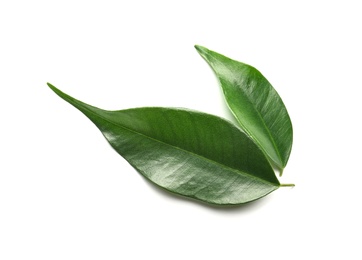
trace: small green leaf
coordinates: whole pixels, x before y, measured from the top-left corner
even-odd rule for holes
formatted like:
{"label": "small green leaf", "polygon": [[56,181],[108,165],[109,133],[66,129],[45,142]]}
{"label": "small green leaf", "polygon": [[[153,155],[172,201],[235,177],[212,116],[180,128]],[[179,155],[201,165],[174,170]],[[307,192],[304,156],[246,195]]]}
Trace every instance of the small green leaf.
{"label": "small green leaf", "polygon": [[208,63],[214,71],[220,82],[228,105],[234,115],[242,127],[267,155],[273,164],[277,166],[281,172],[286,165],[291,151],[293,134],[291,122],[286,108],[277,92],[262,74],[252,66],[233,60],[218,53],[196,45],[195,47],[200,54]]}
{"label": "small green leaf", "polygon": [[280,187],[279,182],[275,176],[274,172],[264,154],[256,144],[241,130],[227,121],[218,117],[199,112],[182,109],[152,107],[146,108],[138,108],[116,111],[106,111],[81,102],[62,92],[50,84],[47,84],[55,93],[78,109],[92,121],[97,126],[114,149],[147,179],[169,191],[205,202],[215,204],[240,204],[255,200],[266,195]]}

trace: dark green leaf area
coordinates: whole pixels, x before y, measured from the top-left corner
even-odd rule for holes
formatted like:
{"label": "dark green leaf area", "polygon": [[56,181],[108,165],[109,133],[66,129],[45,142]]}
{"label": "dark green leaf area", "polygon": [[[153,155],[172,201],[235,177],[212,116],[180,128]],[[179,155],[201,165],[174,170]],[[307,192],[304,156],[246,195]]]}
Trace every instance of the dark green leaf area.
{"label": "dark green leaf area", "polygon": [[218,117],[199,112],[184,109],[162,108],[155,107],[130,109],[117,111],[107,111],[88,105],[69,96],[49,84],[54,92],[84,113],[101,131],[113,148],[147,179],[169,191],[206,202],[214,204],[238,204],[248,202],[260,198],[277,189],[280,185],[269,163],[262,151],[246,134],[229,122]]}
{"label": "dark green leaf area", "polygon": [[286,165],[291,151],[293,134],[291,121],[285,106],[277,92],[268,81],[258,70],[251,66],[234,60],[200,46],[195,46],[200,54],[208,63],[214,71],[220,82],[224,93],[227,104],[243,129],[249,134],[277,167],[282,170]]}

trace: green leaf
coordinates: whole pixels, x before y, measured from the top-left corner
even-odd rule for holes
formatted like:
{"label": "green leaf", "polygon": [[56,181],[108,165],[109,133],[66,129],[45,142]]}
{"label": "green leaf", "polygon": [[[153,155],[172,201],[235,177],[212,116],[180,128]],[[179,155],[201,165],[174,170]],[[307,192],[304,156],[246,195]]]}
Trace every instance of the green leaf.
{"label": "green leaf", "polygon": [[97,126],[114,149],[147,179],[168,191],[213,204],[239,204],[255,200],[268,194],[281,186],[264,154],[256,144],[241,130],[229,122],[218,117],[199,112],[182,109],[151,107],[145,108],[138,108],[116,111],[109,111],[100,109],[77,100],[48,84],[55,93],[78,109],[92,121]]}
{"label": "green leaf", "polygon": [[291,122],[286,108],[277,92],[262,74],[255,68],[246,64],[236,61],[203,47],[196,45],[195,47],[200,54],[207,62],[211,66],[220,82],[228,105],[234,115],[242,128],[250,135],[270,159],[272,164],[276,166],[282,172],[287,163],[291,151],[293,134]]}

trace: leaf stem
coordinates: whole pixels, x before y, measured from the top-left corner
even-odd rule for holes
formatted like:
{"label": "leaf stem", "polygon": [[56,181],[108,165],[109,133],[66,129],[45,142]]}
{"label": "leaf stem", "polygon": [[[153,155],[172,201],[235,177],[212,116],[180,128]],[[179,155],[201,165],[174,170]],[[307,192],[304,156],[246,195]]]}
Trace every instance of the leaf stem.
{"label": "leaf stem", "polygon": [[281,177],[283,174],[283,170],[285,169],[281,168],[279,170],[279,176]]}
{"label": "leaf stem", "polygon": [[296,185],[294,184],[280,184],[280,187],[293,187]]}

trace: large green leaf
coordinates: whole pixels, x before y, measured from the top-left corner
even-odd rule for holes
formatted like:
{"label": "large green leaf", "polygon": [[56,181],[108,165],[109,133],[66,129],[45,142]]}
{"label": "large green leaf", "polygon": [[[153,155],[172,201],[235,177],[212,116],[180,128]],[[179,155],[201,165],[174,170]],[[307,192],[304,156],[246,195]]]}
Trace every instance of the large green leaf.
{"label": "large green leaf", "polygon": [[243,132],[238,128],[224,119],[203,113],[183,109],[161,108],[155,107],[130,109],[117,111],[107,111],[91,106],[73,98],[49,84],[48,85],[55,93],[78,109],[90,119],[101,131],[113,148],[144,176],[156,184],[172,192],[213,204],[238,204],[252,201],[266,195],[281,186],[264,154],[256,144]]}
{"label": "large green leaf", "polygon": [[220,54],[197,45],[196,48],[200,54],[208,63],[214,71],[220,82],[228,105],[234,115],[242,127],[267,155],[273,163],[282,172],[287,163],[291,151],[293,134],[291,122],[287,111],[280,97],[276,91],[264,76],[255,68],[246,64],[231,59]]}

